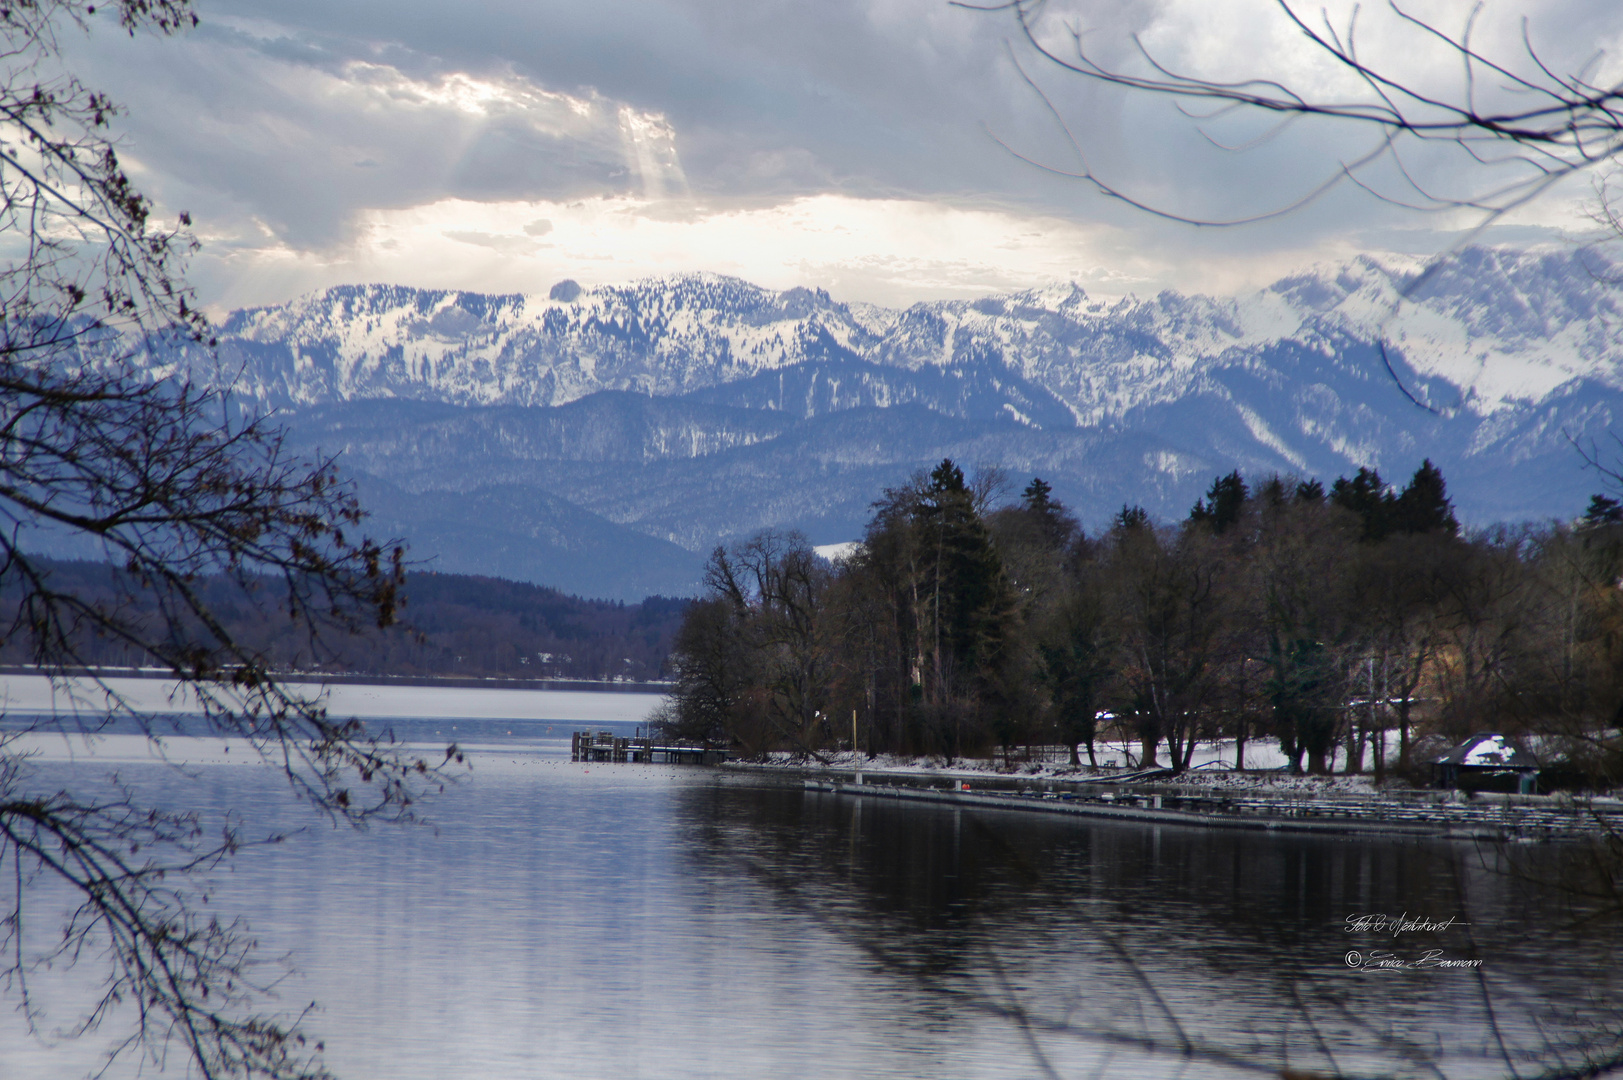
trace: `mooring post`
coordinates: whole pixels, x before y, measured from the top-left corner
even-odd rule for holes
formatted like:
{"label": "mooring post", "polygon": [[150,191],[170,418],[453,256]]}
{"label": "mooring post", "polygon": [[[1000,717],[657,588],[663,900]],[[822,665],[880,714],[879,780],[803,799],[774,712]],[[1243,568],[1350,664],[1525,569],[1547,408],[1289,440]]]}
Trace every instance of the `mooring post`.
{"label": "mooring post", "polygon": [[860,786],[863,782],[861,768],[861,760],[859,754],[857,732],[857,710],[853,708],[853,738],[852,742],[855,776],[854,783]]}

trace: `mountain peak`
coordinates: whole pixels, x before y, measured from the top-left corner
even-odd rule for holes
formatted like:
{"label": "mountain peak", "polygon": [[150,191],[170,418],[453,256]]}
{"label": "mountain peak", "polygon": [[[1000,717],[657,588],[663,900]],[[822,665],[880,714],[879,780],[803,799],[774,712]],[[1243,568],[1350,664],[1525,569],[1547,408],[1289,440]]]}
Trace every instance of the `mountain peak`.
{"label": "mountain peak", "polygon": [[[1180,516],[1213,478],[1239,468],[1249,478],[1274,471],[1330,479],[1368,465],[1401,475],[1429,457],[1446,475],[1462,517],[1469,522],[1577,513],[1593,485],[1567,438],[1603,439],[1623,410],[1623,296],[1614,276],[1583,252],[1467,249],[1424,276],[1419,261],[1362,258],[1282,277],[1266,288],[1233,299],[1165,291],[1151,298],[1094,299],[1073,282],[898,310],[836,301],[825,290],[771,290],[734,277],[701,273],[590,287],[560,282],[543,296],[497,295],[387,285],[340,286],[279,306],[235,312],[222,328],[218,365],[199,351],[153,358],[155,377],[185,361],[199,374],[241,371],[235,392],[260,406],[285,409],[303,448],[343,455],[346,468],[387,480],[405,531],[423,545],[462,550],[464,570],[533,551],[535,537],[583,530],[607,543],[606,564],[626,561],[624,529],[695,553],[760,527],[803,528],[815,541],[859,533],[877,493],[944,457],[1042,477],[1088,521],[1101,521],[1127,501],[1167,516]],[[440,509],[404,528],[417,503]],[[512,522],[494,522],[495,507],[514,507]]]}
{"label": "mountain peak", "polygon": [[[1280,349],[1305,349],[1324,357],[1381,343],[1439,401],[1480,415],[1540,401],[1574,380],[1623,387],[1623,345],[1612,328],[1623,323],[1623,296],[1609,262],[1593,252],[1470,247],[1428,267],[1419,259],[1368,256],[1293,273],[1245,297],[1222,298],[1165,291],[1150,299],[1095,300],[1073,281],[981,298],[916,304],[904,311],[836,302],[822,289],[772,290],[716,273],[686,273],[590,287],[560,281],[544,298],[370,284],[330,288],[282,306],[236,311],[222,326],[222,351],[248,373],[241,391],[274,406],[368,397],[402,396],[467,404],[560,404],[603,389],[681,395],[811,363],[857,363],[906,371],[983,369],[1013,372],[1084,425],[1186,394],[1233,369],[1260,371]],[[1390,382],[1382,365],[1365,377]]]}

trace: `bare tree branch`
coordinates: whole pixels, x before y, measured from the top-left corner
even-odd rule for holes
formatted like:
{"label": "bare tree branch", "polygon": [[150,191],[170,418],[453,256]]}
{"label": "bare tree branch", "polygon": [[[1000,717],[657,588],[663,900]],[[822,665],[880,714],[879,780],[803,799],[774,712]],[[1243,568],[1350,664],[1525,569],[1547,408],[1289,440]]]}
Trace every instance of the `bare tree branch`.
{"label": "bare tree branch", "polygon": [[[314,659],[337,637],[391,624],[403,602],[404,549],[364,536],[364,513],[331,459],[305,461],[287,451],[280,431],[262,419],[241,416],[227,392],[165,377],[138,360],[180,343],[211,347],[209,328],[181,274],[196,245],[186,212],[164,225],[123,168],[111,131],[116,105],[70,76],[59,76],[59,29],[115,20],[123,31],[173,34],[197,23],[186,0],[78,0],[10,0],[0,6],[0,256],[0,640],[99,713],[38,719],[31,730],[94,731],[118,714],[133,717],[152,738],[159,733],[85,662],[91,642],[114,643],[132,662],[167,673],[202,713],[194,732],[243,739],[321,813],[348,824],[411,816],[416,799],[445,780],[442,767],[462,759],[454,746],[432,765],[280,681],[267,654],[237,637],[216,611],[221,600],[295,627]],[[29,973],[42,963],[102,959],[108,972],[103,991],[75,1032],[128,1023],[111,1052],[143,1054],[158,1066],[173,1047],[203,1076],[315,1080],[328,1075],[296,1026],[254,1014],[268,986],[252,978],[252,940],[241,923],[201,915],[195,875],[238,853],[245,841],[232,829],[206,837],[196,817],[142,804],[129,792],[95,800],[66,791],[35,791],[14,733],[0,740],[0,867],[11,860],[0,983],[32,1018]],[[112,567],[103,592],[54,581],[47,553],[66,538],[99,554]],[[35,890],[63,886],[78,898],[57,945],[38,950],[27,917]]]}
{"label": "bare tree branch", "polygon": [[[1596,61],[1565,75],[1543,57],[1523,19],[1520,57],[1494,58],[1473,42],[1483,4],[1471,6],[1458,33],[1450,33],[1390,0],[1387,9],[1416,45],[1436,48],[1456,62],[1461,75],[1451,91],[1430,91],[1384,62],[1365,59],[1358,47],[1360,8],[1355,7],[1339,28],[1325,11],[1315,24],[1294,0],[1275,0],[1280,17],[1306,41],[1311,52],[1365,91],[1346,97],[1316,95],[1268,78],[1221,80],[1179,70],[1157,57],[1136,34],[1132,38],[1137,64],[1122,66],[1103,61],[1088,45],[1088,30],[1080,24],[1065,27],[1062,50],[1044,33],[1045,0],[1015,0],[985,4],[953,0],[954,6],[1012,16],[1018,35],[1043,61],[1064,73],[1127,90],[1171,99],[1214,147],[1247,150],[1276,137],[1298,120],[1319,118],[1371,134],[1369,149],[1329,168],[1308,189],[1267,210],[1234,217],[1213,217],[1176,210],[1132,191],[1098,172],[1052,99],[1010,51],[1017,72],[1061,130],[1076,167],[1047,165],[997,139],[1013,156],[1052,173],[1084,181],[1101,194],[1156,217],[1200,227],[1230,227],[1261,222],[1298,211],[1349,184],[1385,202],[1416,211],[1477,211],[1478,223],[1418,276],[1402,284],[1381,331],[1381,360],[1388,375],[1410,401],[1429,412],[1440,411],[1406,386],[1392,361],[1384,330],[1403,302],[1416,296],[1433,270],[1511,212],[1534,201],[1561,180],[1623,155],[1623,83],[1598,85],[1588,76]],[[1511,174],[1470,190],[1450,194],[1420,180],[1405,160],[1406,145],[1450,147],[1465,156],[1477,174]],[[1205,123],[1246,112],[1277,119],[1263,135],[1229,147],[1204,129]],[[1398,191],[1373,178],[1377,164],[1390,166],[1400,183]],[[1482,92],[1486,80],[1498,90],[1490,102]]]}

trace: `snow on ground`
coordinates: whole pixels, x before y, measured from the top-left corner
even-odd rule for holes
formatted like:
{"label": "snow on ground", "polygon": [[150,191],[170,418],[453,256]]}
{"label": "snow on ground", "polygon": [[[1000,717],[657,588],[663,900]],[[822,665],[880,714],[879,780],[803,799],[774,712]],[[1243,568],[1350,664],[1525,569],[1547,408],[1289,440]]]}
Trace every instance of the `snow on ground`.
{"label": "snow on ground", "polygon": [[[972,782],[977,778],[1018,778],[1036,780],[1079,780],[1137,771],[1138,744],[1098,743],[1094,750],[1099,769],[1073,768],[1063,754],[1052,761],[1021,761],[1017,753],[1006,765],[1003,759],[959,759],[949,767],[942,758],[886,755],[856,758],[849,752],[821,755],[821,759],[782,753],[773,755],[765,762],[736,762],[732,767],[747,769],[827,771],[844,774],[858,767],[869,776],[934,777]],[[1235,744],[1230,741],[1199,745],[1192,759],[1190,771],[1176,782],[1203,786],[1342,793],[1374,790],[1370,775],[1293,776],[1277,771],[1289,763],[1274,740],[1255,739],[1246,743],[1245,772],[1234,771]],[[1157,759],[1163,767],[1168,759],[1163,749]],[[1395,760],[1395,746],[1389,760]]]}

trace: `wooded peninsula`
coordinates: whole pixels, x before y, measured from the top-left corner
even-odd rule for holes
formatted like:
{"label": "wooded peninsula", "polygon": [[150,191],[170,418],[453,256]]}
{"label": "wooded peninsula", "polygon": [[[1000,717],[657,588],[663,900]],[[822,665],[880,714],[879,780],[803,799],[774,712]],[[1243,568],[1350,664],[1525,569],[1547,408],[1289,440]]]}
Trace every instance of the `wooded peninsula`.
{"label": "wooded peninsula", "polygon": [[1124,506],[1102,531],[1086,533],[1041,479],[1032,479],[1015,504],[996,508],[1000,477],[970,477],[948,459],[876,501],[863,542],[842,560],[824,561],[800,534],[768,532],[713,553],[703,596],[687,610],[673,646],[674,693],[658,721],[669,736],[726,742],[745,755],[784,750],[811,753],[850,744],[854,719],[859,750],[953,758],[1034,745],[1069,745],[1072,764],[1092,763],[1097,740],[1133,739],[1142,745],[1140,764],[1187,770],[1197,743],[1220,740],[1276,739],[1295,772],[1409,769],[1422,738],[1448,743],[1485,730],[1541,737],[1572,783],[1609,782],[1623,776],[1618,729],[1623,718],[1623,506],[1598,494],[1577,521],[1461,531],[1439,470],[1426,460],[1400,491],[1367,468],[1331,483],[1273,475],[1250,483],[1237,471],[1217,479],[1183,522],[1159,525],[1140,507]]}

